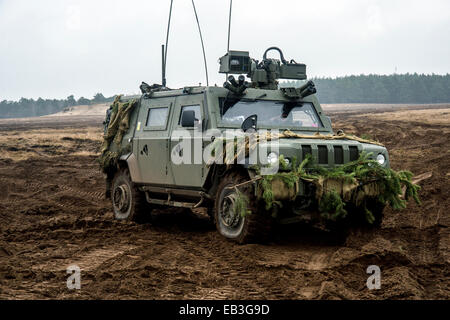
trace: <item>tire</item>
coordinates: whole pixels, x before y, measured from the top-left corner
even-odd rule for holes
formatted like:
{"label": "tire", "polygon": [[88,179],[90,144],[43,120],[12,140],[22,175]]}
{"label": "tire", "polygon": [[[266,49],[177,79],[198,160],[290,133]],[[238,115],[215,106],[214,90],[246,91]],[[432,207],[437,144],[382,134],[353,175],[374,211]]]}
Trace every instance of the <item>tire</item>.
{"label": "tire", "polygon": [[249,180],[245,176],[237,172],[226,175],[219,185],[217,192],[214,209],[214,221],[218,232],[226,238],[241,244],[255,242],[260,242],[268,239],[273,221],[266,211],[259,208],[258,203],[253,191],[253,185],[250,184],[239,188],[240,192],[248,198],[248,209],[253,212],[243,217],[233,209],[234,201],[237,195],[236,189],[227,188]]}
{"label": "tire", "polygon": [[149,221],[151,216],[151,205],[146,201],[145,194],[137,189],[131,179],[128,169],[121,169],[114,176],[111,186],[111,199],[115,220],[124,220],[133,221],[139,223],[143,223]]}

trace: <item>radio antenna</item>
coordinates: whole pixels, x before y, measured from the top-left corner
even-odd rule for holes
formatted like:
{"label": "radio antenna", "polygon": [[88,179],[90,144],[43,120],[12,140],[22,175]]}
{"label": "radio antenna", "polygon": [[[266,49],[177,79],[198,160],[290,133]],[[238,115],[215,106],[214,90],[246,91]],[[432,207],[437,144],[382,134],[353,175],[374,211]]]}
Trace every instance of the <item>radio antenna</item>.
{"label": "radio antenna", "polygon": [[197,22],[199,32],[202,48],[204,61],[206,78],[207,86],[209,86],[209,80],[208,75],[207,62],[206,57],[204,44],[202,34],[200,25],[196,9],[195,5],[194,0],[192,0],[192,3],[196,20]]}
{"label": "radio antenna", "polygon": [[230,5],[229,16],[228,33],[227,49],[227,53],[229,52],[230,44],[230,38],[231,26],[232,10],[232,2],[234,1],[230,0]]}
{"label": "radio antenna", "polygon": [[[232,0],[230,0],[229,20],[228,28],[228,32],[227,49],[227,54],[229,54],[230,42],[231,27],[232,11]],[[226,73],[225,78],[226,76],[225,81],[228,81],[228,73]]]}
{"label": "radio antenna", "polygon": [[162,46],[162,86],[166,88],[166,75],[167,57],[168,47],[170,28],[171,18],[172,14],[173,0],[171,0],[169,15],[167,31],[166,38],[166,44]]}

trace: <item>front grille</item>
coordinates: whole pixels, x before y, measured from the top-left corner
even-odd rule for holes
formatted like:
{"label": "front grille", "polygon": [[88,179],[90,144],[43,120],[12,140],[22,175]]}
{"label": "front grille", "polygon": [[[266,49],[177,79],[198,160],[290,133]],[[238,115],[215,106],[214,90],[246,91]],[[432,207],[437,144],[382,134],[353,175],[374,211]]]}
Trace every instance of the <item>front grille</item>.
{"label": "front grille", "polygon": [[357,147],[355,146],[350,146],[349,149],[350,157],[350,161],[354,161],[358,159],[359,157],[359,152]]}
{"label": "front grille", "polygon": [[308,154],[312,155],[312,147],[309,145],[302,145],[302,159],[305,159],[306,158]]}
{"label": "front grille", "polygon": [[318,156],[319,164],[328,164],[328,150],[327,146],[318,146]]}
{"label": "front grille", "polygon": [[334,163],[337,164],[343,164],[344,162],[344,156],[343,147],[341,146],[334,146]]}
{"label": "front grille", "polygon": [[[341,165],[347,162],[352,161],[358,160],[359,156],[359,151],[358,146],[352,146],[334,145],[330,146],[326,145],[301,145],[301,152],[302,160],[304,160],[308,155],[313,156],[313,160],[316,164],[333,166],[334,165]],[[331,151],[334,154],[330,154]]]}

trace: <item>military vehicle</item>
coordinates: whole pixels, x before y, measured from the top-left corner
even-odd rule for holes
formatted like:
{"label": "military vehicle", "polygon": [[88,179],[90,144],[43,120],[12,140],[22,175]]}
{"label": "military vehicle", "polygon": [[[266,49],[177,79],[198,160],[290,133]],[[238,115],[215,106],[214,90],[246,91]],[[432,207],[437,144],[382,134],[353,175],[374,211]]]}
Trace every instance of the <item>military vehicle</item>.
{"label": "military vehicle", "polygon": [[[261,61],[252,59],[246,51],[230,51],[220,59],[220,72],[228,75],[224,87],[212,86],[187,87],[173,90],[160,85],[141,84],[142,95],[117,98],[108,114],[105,124],[105,144],[103,150],[103,166],[107,182],[107,194],[111,199],[115,219],[137,220],[149,217],[153,209],[168,206],[188,208],[204,208],[215,224],[219,233],[229,239],[242,243],[268,238],[273,223],[292,223],[304,220],[316,221],[318,204],[315,195],[316,185],[305,179],[296,182],[294,187],[287,189],[272,181],[274,206],[270,209],[266,206],[257,186],[261,178],[258,166],[235,162],[230,164],[196,162],[179,164],[173,161],[174,153],[181,158],[185,151],[173,137],[175,130],[184,130],[192,133],[192,140],[206,147],[216,139],[215,135],[205,136],[201,134],[214,128],[219,133],[229,129],[241,129],[245,131],[268,129],[291,133],[277,139],[277,152],[271,152],[271,144],[276,141],[264,141],[268,148],[267,154],[257,159],[267,167],[282,160],[286,164],[279,167],[280,172],[287,171],[294,161],[298,163],[309,157],[321,168],[335,168],[357,160],[363,152],[382,166],[389,169],[389,159],[387,149],[378,143],[334,133],[330,119],[324,112],[315,94],[316,89],[312,81],[306,81],[306,65],[285,59],[280,48],[272,47],[265,52]],[[375,217],[375,225],[380,223],[384,204],[373,195],[367,202]],[[279,88],[278,79],[305,80],[305,84],[298,88]],[[281,59],[267,58],[269,51],[277,51]],[[242,214],[242,194],[245,198],[246,214]],[[188,157],[195,158],[194,151]],[[247,83],[245,75],[252,81]],[[239,75],[237,79],[232,74]]]}

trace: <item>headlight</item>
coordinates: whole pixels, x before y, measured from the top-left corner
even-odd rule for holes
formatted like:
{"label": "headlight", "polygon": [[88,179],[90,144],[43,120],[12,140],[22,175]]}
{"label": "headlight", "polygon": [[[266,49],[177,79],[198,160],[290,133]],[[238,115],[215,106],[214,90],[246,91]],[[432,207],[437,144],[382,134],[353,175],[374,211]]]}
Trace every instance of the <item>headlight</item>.
{"label": "headlight", "polygon": [[386,159],[384,155],[382,154],[378,154],[378,155],[376,159],[379,164],[382,165],[385,163]]}
{"label": "headlight", "polygon": [[290,159],[288,158],[284,158],[284,162],[287,167],[290,163]]}
{"label": "headlight", "polygon": [[268,154],[267,161],[269,165],[273,165],[277,163],[278,163],[279,159],[279,157],[277,153],[273,152],[272,152]]}

